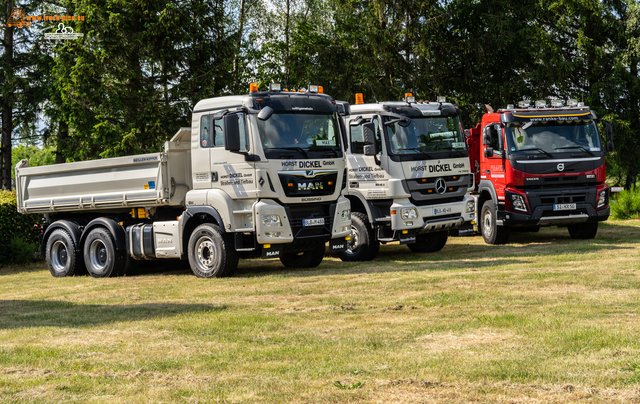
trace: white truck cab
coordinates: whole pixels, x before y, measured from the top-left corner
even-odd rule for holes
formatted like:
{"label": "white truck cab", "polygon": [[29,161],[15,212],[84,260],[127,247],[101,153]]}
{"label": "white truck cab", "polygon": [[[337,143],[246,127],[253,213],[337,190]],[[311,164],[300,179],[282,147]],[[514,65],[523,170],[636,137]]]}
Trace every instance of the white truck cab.
{"label": "white truck cab", "polygon": [[347,249],[337,255],[345,261],[371,260],[376,256],[380,244],[396,241],[407,245],[413,252],[435,252],[443,248],[447,240],[449,230],[457,228],[466,220],[472,220],[475,206],[466,193],[473,183],[469,167],[468,153],[457,107],[447,102],[416,102],[409,93],[403,101],[364,104],[358,101],[342,119],[347,133],[348,198],[351,202],[352,214],[352,235]]}

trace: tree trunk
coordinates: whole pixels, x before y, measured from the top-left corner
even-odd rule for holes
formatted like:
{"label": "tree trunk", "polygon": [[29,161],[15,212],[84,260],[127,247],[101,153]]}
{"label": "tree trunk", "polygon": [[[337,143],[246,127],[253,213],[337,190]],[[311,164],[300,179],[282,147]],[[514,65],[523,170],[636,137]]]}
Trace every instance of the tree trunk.
{"label": "tree trunk", "polygon": [[289,42],[289,35],[290,13],[290,0],[286,0],[286,10],[285,33],[285,48],[286,52],[285,57],[285,82],[286,87],[289,87],[289,58],[290,54],[289,49],[290,49]]}
{"label": "tree trunk", "polygon": [[[4,32],[3,44],[5,49],[2,59],[3,71],[4,75],[3,79],[2,114],[2,123],[1,146],[0,152],[1,158],[1,168],[2,190],[11,190],[11,170],[12,166],[11,159],[11,152],[12,146],[11,142],[13,127],[13,102],[14,94],[12,81],[14,73],[13,71],[14,65],[13,53],[14,49],[13,37],[14,33],[14,28],[7,25]],[[13,1],[7,1],[6,20],[7,22],[13,8]]]}
{"label": "tree trunk", "polygon": [[239,24],[237,36],[237,40],[234,61],[233,69],[234,75],[234,81],[235,93],[239,93],[239,57],[242,40],[243,33],[243,29],[245,13],[245,0],[240,0],[239,20]]}
{"label": "tree trunk", "polygon": [[67,142],[69,135],[67,122],[62,119],[59,123],[57,138],[57,146],[56,153],[55,164],[66,163],[66,158],[63,151],[67,148]]}

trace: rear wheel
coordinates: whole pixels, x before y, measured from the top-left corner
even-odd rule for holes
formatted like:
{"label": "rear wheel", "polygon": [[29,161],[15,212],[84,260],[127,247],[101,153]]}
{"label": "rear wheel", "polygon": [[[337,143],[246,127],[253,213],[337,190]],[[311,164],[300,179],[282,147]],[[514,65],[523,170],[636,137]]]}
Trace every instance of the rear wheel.
{"label": "rear wheel", "polygon": [[318,266],[323,261],[325,250],[325,243],[319,243],[311,249],[299,252],[285,252],[280,259],[283,265],[288,268],[313,268]]}
{"label": "rear wheel", "polygon": [[125,271],[126,257],[126,253],[121,251],[116,251],[114,238],[108,230],[104,228],[96,228],[90,231],[84,243],[84,262],[88,273],[95,278],[101,278],[118,276],[119,273]]}
{"label": "rear wheel", "polygon": [[348,241],[346,250],[336,254],[342,261],[369,261],[375,258],[379,250],[380,244],[375,236],[375,232],[371,227],[367,215],[360,212],[351,212],[351,239]]}
{"label": "rear wheel", "polygon": [[72,276],[79,273],[81,265],[78,261],[75,244],[68,232],[62,229],[57,229],[52,232],[47,241],[46,248],[46,260],[51,274],[55,277]]}
{"label": "rear wheel", "polygon": [[486,200],[482,208],[480,217],[482,234],[485,242],[488,244],[504,244],[508,242],[509,236],[509,229],[503,226],[497,226],[497,208],[492,200]]}
{"label": "rear wheel", "polygon": [[448,239],[448,231],[443,231],[441,232],[432,233],[424,235],[420,235],[416,237],[416,243],[407,244],[407,246],[412,252],[419,253],[430,253],[439,251],[445,246]]}
{"label": "rear wheel", "polygon": [[572,238],[577,239],[592,239],[596,236],[598,228],[598,222],[594,222],[592,223],[583,223],[571,225],[568,226],[569,233]]}
{"label": "rear wheel", "polygon": [[211,223],[203,223],[194,230],[189,239],[188,250],[188,259],[192,271],[197,277],[206,278],[230,276],[234,273],[237,267],[239,258],[229,237],[222,233],[219,227]]}

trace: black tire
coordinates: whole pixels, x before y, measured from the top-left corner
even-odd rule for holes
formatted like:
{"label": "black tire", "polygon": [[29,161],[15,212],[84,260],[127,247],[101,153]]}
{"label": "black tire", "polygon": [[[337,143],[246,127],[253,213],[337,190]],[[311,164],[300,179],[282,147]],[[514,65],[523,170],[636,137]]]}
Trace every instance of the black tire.
{"label": "black tire", "polygon": [[374,229],[370,225],[367,215],[360,212],[351,212],[351,238],[348,242],[347,250],[337,253],[337,256],[343,261],[369,261],[375,259],[380,247],[380,243],[376,238]]}
{"label": "black tire", "polygon": [[482,208],[480,217],[483,240],[488,244],[504,244],[508,242],[509,236],[509,229],[503,226],[498,226],[496,222],[497,218],[497,208],[492,200],[486,200]]}
{"label": "black tire", "polygon": [[417,253],[431,253],[439,251],[445,246],[448,239],[448,231],[442,231],[423,235],[419,235],[416,239],[416,243],[407,244],[407,246],[412,252]]}
{"label": "black tire", "polygon": [[318,243],[316,246],[309,250],[298,252],[285,252],[280,259],[283,265],[288,268],[314,268],[321,264],[324,257],[325,249],[325,243]]}
{"label": "black tire", "polygon": [[203,278],[207,278],[231,276],[235,271],[237,267],[239,258],[237,253],[230,238],[222,232],[220,228],[216,225],[211,223],[205,223],[200,225],[194,230],[189,239],[188,248],[188,259],[192,272],[198,277]]}
{"label": "black tire", "polygon": [[98,227],[90,231],[84,243],[84,261],[87,271],[92,277],[97,278],[115,277],[126,270],[126,252],[116,250],[114,238],[106,228]]}
{"label": "black tire", "polygon": [[46,261],[51,274],[55,277],[61,277],[72,276],[78,274],[82,271],[82,266],[78,259],[78,255],[76,252],[76,246],[68,232],[62,229],[57,229],[52,232],[47,241],[46,248]]}
{"label": "black tire", "polygon": [[596,236],[598,228],[598,222],[593,222],[591,223],[583,223],[571,225],[568,226],[569,233],[572,238],[577,239],[592,239]]}

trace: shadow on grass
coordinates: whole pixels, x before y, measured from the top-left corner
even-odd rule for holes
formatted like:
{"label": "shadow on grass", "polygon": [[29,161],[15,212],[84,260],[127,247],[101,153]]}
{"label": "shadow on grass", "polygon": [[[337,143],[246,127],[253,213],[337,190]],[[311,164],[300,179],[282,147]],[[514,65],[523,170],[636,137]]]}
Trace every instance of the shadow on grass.
{"label": "shadow on grass", "polygon": [[39,327],[88,327],[123,321],[141,321],[174,316],[188,313],[209,312],[218,312],[228,309],[223,305],[196,304],[153,303],[124,305],[111,305],[79,304],[61,301],[37,300],[0,300],[0,329],[13,329]]}

